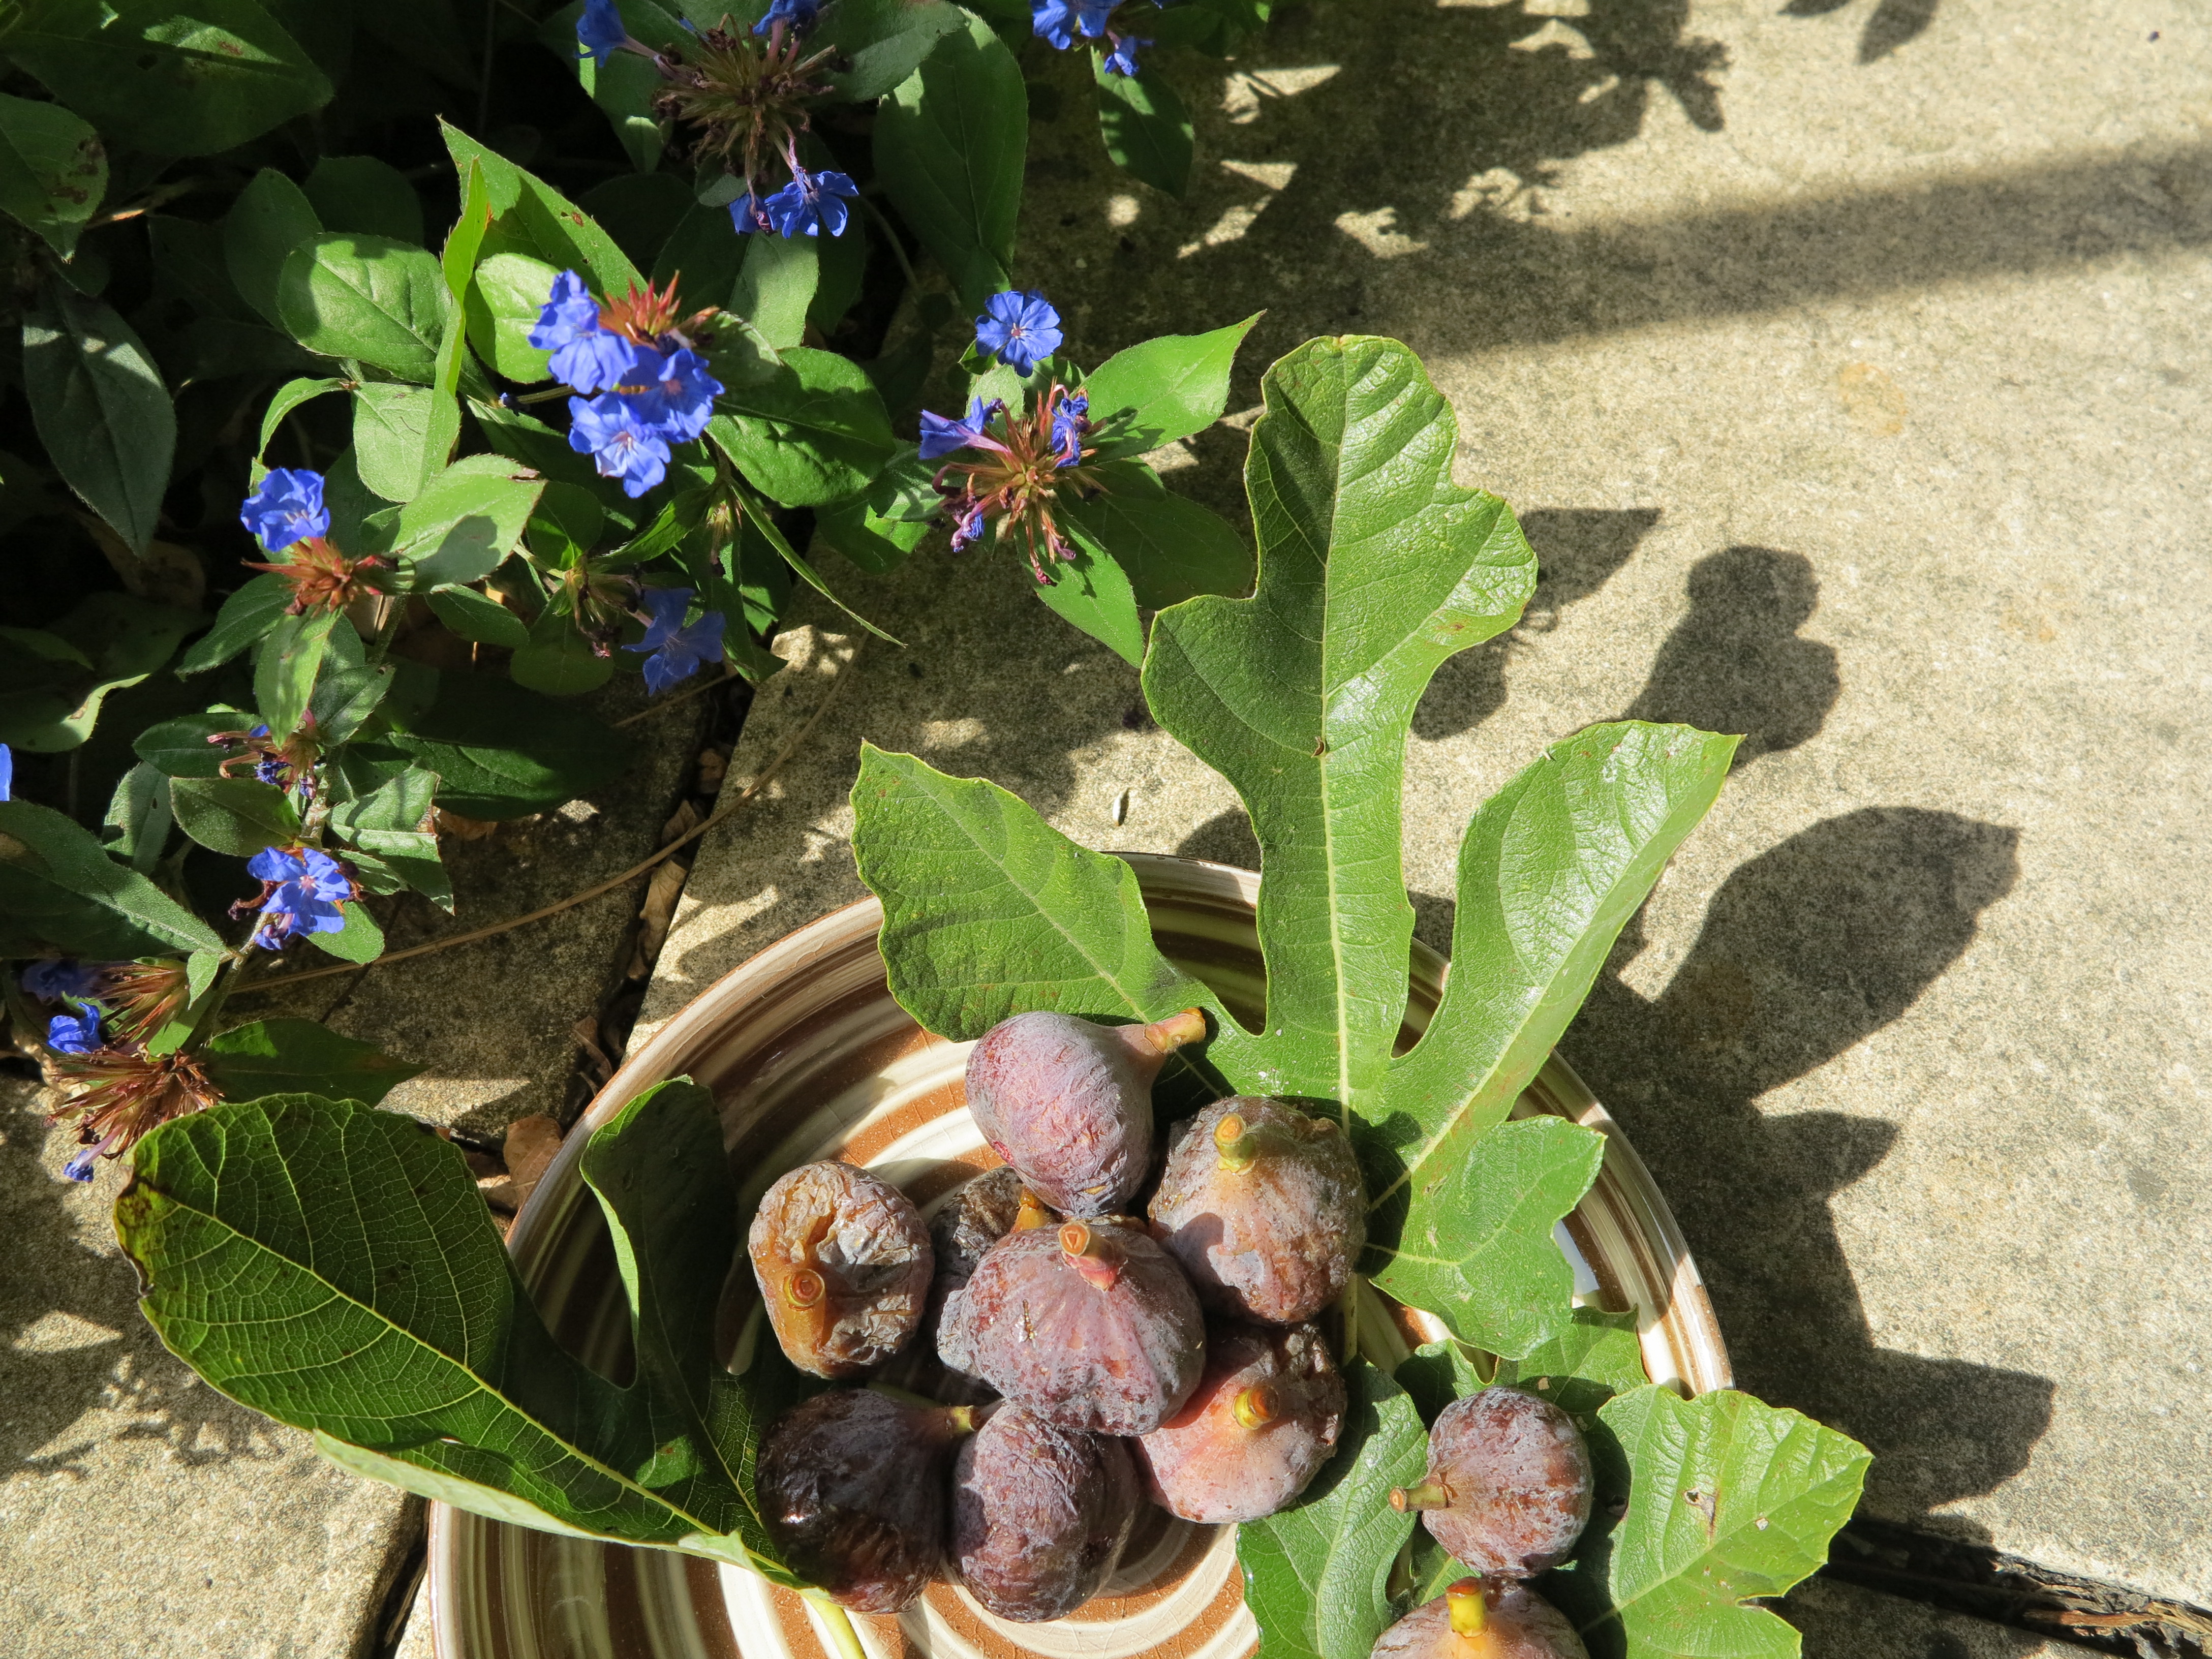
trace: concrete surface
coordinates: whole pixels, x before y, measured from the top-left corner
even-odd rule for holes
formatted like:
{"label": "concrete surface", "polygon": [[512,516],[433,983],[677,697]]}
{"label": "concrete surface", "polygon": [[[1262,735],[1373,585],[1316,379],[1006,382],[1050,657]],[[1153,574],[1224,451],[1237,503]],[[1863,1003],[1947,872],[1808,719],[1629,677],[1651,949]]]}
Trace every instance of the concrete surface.
{"label": "concrete surface", "polygon": [[[1410,759],[1407,861],[1428,939],[1447,939],[1451,849],[1473,806],[1553,738],[1624,713],[1748,732],[1738,775],[1621,945],[1564,1048],[1623,1121],[1677,1208],[1711,1285],[1745,1387],[1850,1430],[1876,1450],[1869,1510],[2183,1600],[2212,1601],[2212,1452],[2200,1259],[2208,1221],[2203,856],[2208,702],[2204,357],[2212,210],[2212,58],[2199,12],[2135,0],[2027,11],[1990,0],[1832,7],[1559,0],[1492,5],[1384,0],[1294,11],[1234,70],[1177,65],[1198,108],[1200,173],[1182,204],[1114,177],[1099,159],[1079,64],[1044,64],[1059,112],[1034,138],[1021,281],[1047,285],[1086,362],[1151,332],[1212,325],[1267,306],[1231,406],[1255,404],[1259,367],[1306,335],[1360,330],[1411,340],[1462,414],[1464,478],[1498,489],[1523,513],[1547,579],[1523,626],[1446,667],[1419,714]],[[1032,605],[1006,562],[930,550],[893,579],[840,585],[908,646],[867,647],[854,683],[756,811],[706,848],[646,1011],[650,1020],[780,933],[854,896],[843,799],[860,736],[1006,783],[1085,841],[1249,860],[1226,789],[1133,718],[1134,675]],[[732,775],[745,779],[804,713],[852,630],[826,625],[748,733]],[[1231,507],[1243,439],[1232,422],[1195,441],[1170,481]]]}
{"label": "concrete surface", "polygon": [[2034,1634],[1822,1578],[1808,1580],[1775,1607],[1802,1633],[1804,1659],[2063,1659],[2086,1651],[2073,1644],[2043,1639]]}

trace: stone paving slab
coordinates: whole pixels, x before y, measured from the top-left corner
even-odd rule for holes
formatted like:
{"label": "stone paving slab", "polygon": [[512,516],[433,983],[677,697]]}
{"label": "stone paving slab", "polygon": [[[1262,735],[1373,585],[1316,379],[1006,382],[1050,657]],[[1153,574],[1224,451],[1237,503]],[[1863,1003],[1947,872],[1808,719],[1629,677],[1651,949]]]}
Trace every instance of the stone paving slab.
{"label": "stone paving slab", "polygon": [[1802,1632],[1804,1659],[2060,1659],[2078,1658],[2086,1650],[2021,1631],[1824,1578],[1809,1579],[1777,1606],[1777,1610]]}
{"label": "stone paving slab", "polygon": [[[1033,141],[1024,281],[1050,281],[1079,357],[1266,308],[1231,407],[1256,404],[1258,366],[1309,334],[1358,330],[1411,340],[1462,416],[1463,480],[1496,488],[1523,514],[1546,579],[1521,629],[1448,665],[1420,710],[1410,755],[1406,862],[1429,941],[1447,939],[1455,836],[1475,805],[1552,739],[1605,717],[1674,718],[1749,734],[1731,787],[1627,935],[1565,1045],[1650,1162],[1700,1257],[1746,1387],[1849,1429],[1876,1449],[1869,1510],[2182,1600],[2212,1601],[2212,1445],[2198,1257],[2212,1206],[2204,1116],[2208,588],[2201,450],[2212,216],[2212,52],[2178,6],[2109,0],[2029,18],[1993,0],[1824,9],[1568,0],[1492,6],[1382,1],[1293,11],[1199,110],[1200,173],[1185,204],[1131,185],[1102,164],[1075,67],[1047,65],[1060,113]],[[888,580],[838,580],[908,647],[867,647],[845,695],[754,810],[706,845],[646,1010],[653,1020],[777,935],[855,896],[844,800],[860,737],[1006,783],[1083,841],[1250,861],[1226,787],[1138,720],[1133,674],[1036,609],[1005,563],[929,550]],[[825,611],[740,745],[741,781],[805,718],[855,636]],[[1188,445],[1170,482],[1233,512],[1243,438],[1232,422]]]}

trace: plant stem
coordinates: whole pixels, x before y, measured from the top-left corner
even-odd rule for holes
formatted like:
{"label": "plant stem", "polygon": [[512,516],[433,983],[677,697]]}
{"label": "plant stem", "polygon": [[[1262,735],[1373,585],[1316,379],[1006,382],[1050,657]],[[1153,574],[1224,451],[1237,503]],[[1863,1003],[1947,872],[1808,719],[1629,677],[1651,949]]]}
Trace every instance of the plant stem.
{"label": "plant stem", "polygon": [[840,1659],[869,1659],[846,1609],[822,1591],[811,1589],[802,1592],[825,1627]]}
{"label": "plant stem", "polygon": [[863,208],[881,228],[884,240],[889,244],[910,289],[919,289],[919,279],[896,228],[884,213],[865,194],[857,198]]}

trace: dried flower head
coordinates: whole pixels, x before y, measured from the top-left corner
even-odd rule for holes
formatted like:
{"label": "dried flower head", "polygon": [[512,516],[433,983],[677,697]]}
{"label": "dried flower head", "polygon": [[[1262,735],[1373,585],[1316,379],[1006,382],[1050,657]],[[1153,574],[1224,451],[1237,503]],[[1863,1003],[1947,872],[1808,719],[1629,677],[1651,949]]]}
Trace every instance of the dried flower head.
{"label": "dried flower head", "polygon": [[291,586],[294,593],[287,610],[294,615],[340,611],[356,600],[381,592],[373,573],[387,566],[390,562],[374,554],[350,559],[325,538],[317,535],[290,544],[288,560],[277,562],[245,562],[248,568],[274,574]]}
{"label": "dried flower head", "polygon": [[56,1082],[68,1093],[67,1102],[50,1116],[49,1122],[75,1121],[82,1150],[70,1162],[67,1171],[73,1180],[89,1181],[95,1158],[116,1158],[161,1124],[216,1103],[219,1095],[196,1060],[183,1052],[155,1056],[110,1048],[79,1055],[58,1056],[52,1064]]}

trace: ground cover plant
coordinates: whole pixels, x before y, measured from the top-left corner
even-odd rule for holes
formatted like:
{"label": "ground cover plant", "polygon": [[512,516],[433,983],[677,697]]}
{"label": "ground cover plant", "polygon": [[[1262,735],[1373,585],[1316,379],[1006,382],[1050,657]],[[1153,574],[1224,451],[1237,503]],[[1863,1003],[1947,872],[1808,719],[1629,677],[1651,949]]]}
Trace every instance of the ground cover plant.
{"label": "ground cover plant", "polygon": [[[1717,794],[1736,740],[1683,726],[1609,723],[1553,744],[1474,815],[1462,844],[1450,978],[1424,1030],[1405,1032],[1413,917],[1401,873],[1402,760],[1415,701],[1443,660],[1511,625],[1534,588],[1533,557],[1503,501],[1450,482],[1456,422],[1407,349],[1389,340],[1311,341],[1269,369],[1246,472],[1259,545],[1250,598],[1198,594],[1159,611],[1144,649],[1142,682],[1154,718],[1237,787],[1261,848],[1265,1017],[1249,1024],[1156,949],[1130,867],[1068,841],[1006,791],[870,749],[854,790],[859,867],[885,908],[880,944],[893,994],[928,1030],[969,1042],[1042,1014],[1126,1029],[1191,1062],[1182,1110],[1237,1096],[1203,1133],[1229,1168],[1269,1133],[1340,1137],[1353,1152],[1364,1213],[1322,1230],[1358,1258],[1331,1336],[1343,1392],[1331,1450],[1285,1509],[1239,1523],[1247,1596],[1268,1656],[1359,1659],[1411,1606],[1480,1622],[1454,1525],[1423,1523],[1472,1451],[1452,1425],[1495,1386],[1540,1394],[1588,1443],[1587,1530],[1533,1585],[1595,1654],[1795,1654],[1796,1632],[1759,1607],[1815,1568],[1857,1498],[1868,1457],[1847,1437],[1729,1389],[1689,1400],[1645,1378],[1631,1311],[1580,1307],[1553,1231],[1599,1172],[1601,1138],[1559,1118],[1508,1115],[1585,995],[1614,938]],[[580,1169],[604,1209],[633,1316],[636,1376],[619,1388],[560,1351],[524,1291],[457,1152],[398,1115],[305,1091],[225,1104],[167,1123],[143,1141],[116,1219],[162,1339],[216,1387],[313,1435],[335,1461],[477,1512],[524,1525],[737,1561],[837,1607],[910,1593],[915,1551],[872,1553],[897,1583],[848,1578],[817,1532],[791,1534],[793,1444],[845,1481],[853,1438],[898,1450],[912,1495],[963,1425],[942,1409],[809,1380],[785,1350],[836,1372],[854,1353],[823,1340],[824,1271],[774,1246],[821,1237],[838,1206],[892,1200],[842,1176],[811,1210],[787,1188],[766,1221],[739,1214],[712,1098],[681,1079],[628,1102],[586,1144]],[[1174,1273],[1167,1243],[1091,1210],[1133,1196],[1110,1157],[1103,1173],[1056,1194],[1076,1214],[1049,1233],[1003,1213],[967,1294],[1006,1253],[1113,1287],[1125,1271]],[[716,1363],[713,1315],[748,1223],[758,1282],[796,1316],[754,1335],[736,1372]],[[1157,1344],[1158,1383],[1109,1429],[1149,1434],[1193,1389],[1188,1310],[1157,1315],[1186,1335]],[[1385,1369],[1382,1297],[1433,1313],[1452,1336]],[[905,1222],[896,1275],[870,1283],[896,1345],[910,1328],[919,1234]],[[1099,1143],[1123,1149],[1141,1135],[1128,1091],[1117,1082]],[[1033,1413],[1054,1409],[1048,1389],[1017,1366],[992,1372]],[[1512,1589],[1491,1606],[1501,1629],[1545,1623]],[[1278,1406],[1240,1387],[1223,1396],[1264,1420]],[[1550,1534],[1519,1559],[1524,1572],[1555,1559]],[[1003,1090],[985,1108],[1013,1146]],[[1223,1279],[1208,1294],[1255,1294],[1258,1282]],[[928,1504],[896,1534],[944,1523]],[[1122,1039],[1085,1036],[1090,1065]],[[1176,1181],[1154,1220],[1191,1197]]]}
{"label": "ground cover plant", "polygon": [[[1139,45],[1097,6],[971,12],[939,0],[489,7],[488,33],[439,0],[395,15],[225,0],[212,11],[40,1],[0,20],[0,240],[15,273],[21,354],[0,420],[0,951],[13,1029],[45,1052],[80,1140],[76,1178],[177,1114],[291,1085],[376,1098],[420,1066],[294,1018],[238,1022],[228,999],[288,951],[367,965],[384,952],[374,900],[406,894],[456,911],[440,831],[530,816],[608,783],[633,752],[588,699],[629,669],[656,696],[779,666],[765,646],[794,582],[831,592],[817,550],[887,570],[942,524],[954,545],[1019,550],[1049,607],[1137,660],[1139,608],[1249,586],[1249,558],[1226,524],[1165,489],[1138,457],[1218,417],[1244,324],[1143,343],[1084,373],[1043,295],[1010,291],[1029,112],[1017,52],[1103,40],[1120,109],[1171,96],[1134,69]],[[1217,48],[1265,15],[1252,0],[1188,0],[1162,27]],[[920,411],[923,380],[976,319],[961,417]]]}

